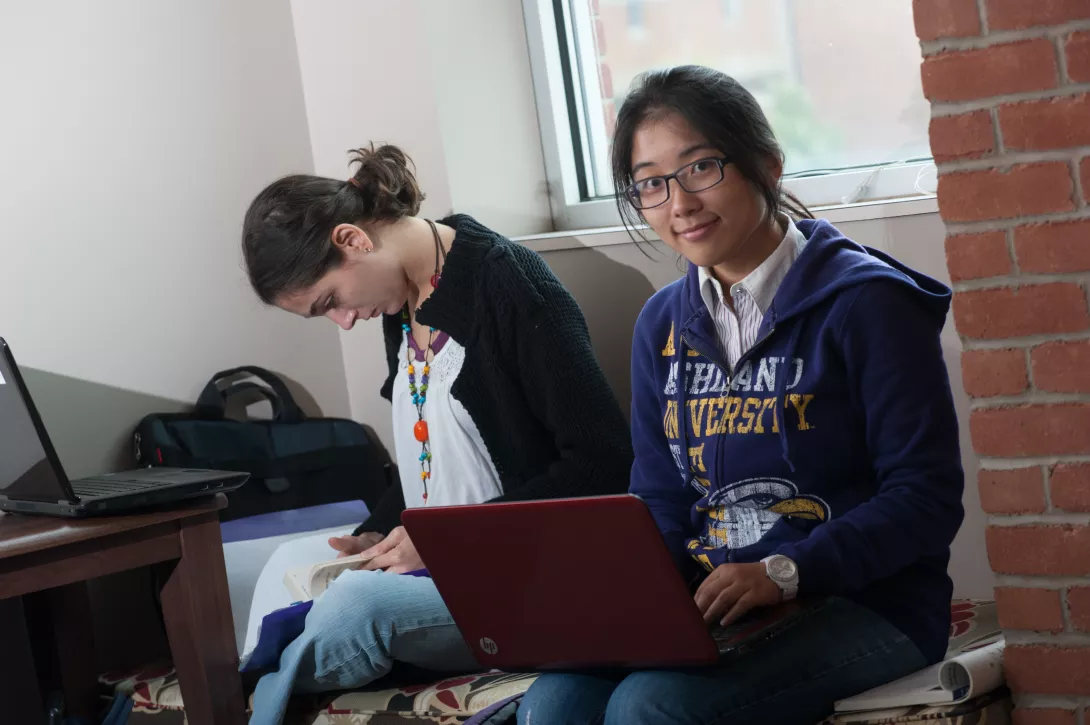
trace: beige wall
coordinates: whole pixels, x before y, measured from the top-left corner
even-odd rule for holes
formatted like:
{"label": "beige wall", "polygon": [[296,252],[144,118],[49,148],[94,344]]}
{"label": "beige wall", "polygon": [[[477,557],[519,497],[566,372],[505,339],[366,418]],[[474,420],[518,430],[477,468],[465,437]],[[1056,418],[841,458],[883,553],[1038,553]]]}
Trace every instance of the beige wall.
{"label": "beige wall", "polygon": [[309,169],[312,163],[288,0],[161,0],[117,0],[107,3],[8,3],[0,27],[0,80],[4,110],[0,117],[0,216],[4,221],[0,263],[0,329],[24,365],[47,372],[176,400],[192,401],[212,371],[241,363],[261,364],[287,374],[308,388],[327,414],[347,414],[344,373],[336,331],[263,308],[248,287],[238,251],[241,218],[249,201],[264,183],[289,170]]}
{"label": "beige wall", "polygon": [[[427,196],[421,213],[434,219],[456,211],[471,214],[510,235],[537,233],[551,228],[540,143],[520,3],[509,0],[468,0],[452,3],[441,0],[291,0],[315,170],[319,175],[348,178],[347,150],[372,141],[393,143],[403,148],[416,163],[418,179]],[[385,444],[392,445],[389,406],[377,393],[386,373],[380,324],[373,322],[340,334],[352,416],[373,427]],[[310,324],[334,330],[331,323],[315,321]]]}

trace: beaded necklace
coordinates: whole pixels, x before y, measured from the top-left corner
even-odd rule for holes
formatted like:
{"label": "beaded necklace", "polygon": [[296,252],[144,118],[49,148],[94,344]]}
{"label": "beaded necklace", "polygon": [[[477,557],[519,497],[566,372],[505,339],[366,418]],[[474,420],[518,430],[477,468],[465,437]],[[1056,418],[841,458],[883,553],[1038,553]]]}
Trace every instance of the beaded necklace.
{"label": "beaded necklace", "polygon": [[[428,483],[431,476],[431,465],[432,457],[428,424],[424,417],[424,406],[426,402],[430,370],[429,353],[434,361],[435,354],[432,348],[436,328],[429,327],[428,343],[424,350],[423,368],[419,386],[417,385],[414,347],[410,342],[412,334],[411,319],[408,304],[402,311],[402,328],[405,333],[408,367],[409,390],[417,415],[417,421],[414,425],[413,431],[415,439],[421,443],[421,452],[419,458],[423,488],[423,501],[426,506],[428,499]],[[438,286],[441,278],[440,272],[441,260],[445,260],[445,252],[438,231],[434,223],[428,220],[435,241],[436,249],[435,271],[430,280],[433,290]]]}

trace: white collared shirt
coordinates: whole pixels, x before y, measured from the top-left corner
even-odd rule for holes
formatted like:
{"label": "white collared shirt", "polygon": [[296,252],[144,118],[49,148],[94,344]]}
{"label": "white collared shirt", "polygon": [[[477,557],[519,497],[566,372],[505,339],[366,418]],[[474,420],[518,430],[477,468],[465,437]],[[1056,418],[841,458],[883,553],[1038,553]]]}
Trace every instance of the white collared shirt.
{"label": "white collared shirt", "polygon": [[698,271],[701,295],[714,321],[718,342],[729,366],[733,369],[742,355],[755,343],[761,323],[781,283],[808,241],[789,218],[781,216],[780,221],[785,223],[785,235],[778,248],[744,279],[729,287],[733,308],[725,302],[723,288],[707,268],[701,267]]}

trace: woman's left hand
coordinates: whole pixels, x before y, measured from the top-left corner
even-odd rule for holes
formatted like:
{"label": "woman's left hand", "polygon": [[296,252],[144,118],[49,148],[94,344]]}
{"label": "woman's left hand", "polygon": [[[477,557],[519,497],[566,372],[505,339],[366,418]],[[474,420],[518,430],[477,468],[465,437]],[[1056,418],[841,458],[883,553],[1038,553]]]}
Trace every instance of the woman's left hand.
{"label": "woman's left hand", "polygon": [[404,527],[397,527],[391,531],[389,536],[361,555],[365,557],[371,556],[375,557],[362,567],[363,570],[382,570],[399,574],[426,568],[415,548]]}
{"label": "woman's left hand", "polygon": [[729,625],[756,607],[773,605],[782,601],[783,591],[767,576],[764,562],[742,564],[723,564],[714,569],[697,590],[694,600],[709,626],[718,620],[722,626]]}

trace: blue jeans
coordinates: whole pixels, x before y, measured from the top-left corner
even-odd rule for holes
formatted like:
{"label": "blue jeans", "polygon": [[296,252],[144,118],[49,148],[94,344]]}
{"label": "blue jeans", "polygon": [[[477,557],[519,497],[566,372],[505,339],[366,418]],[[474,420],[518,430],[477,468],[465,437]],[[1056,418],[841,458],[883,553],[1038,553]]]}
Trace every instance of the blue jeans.
{"label": "blue jeans", "polygon": [[254,693],[251,725],[278,725],[283,721],[291,693],[313,693],[362,687],[387,674],[397,661],[436,671],[475,672],[480,670],[430,578],[365,571],[349,571],[338,577],[322,596],[317,599],[307,617],[304,632],[285,649],[281,656],[279,670],[265,675],[260,680]]}
{"label": "blue jeans", "polygon": [[585,674],[547,674],[538,679],[524,696],[518,711],[518,725],[683,725],[731,725],[745,723],[774,723],[778,725],[814,725],[832,712],[834,702],[926,667],[926,659],[909,639],[880,616],[859,605],[839,598],[780,636],[733,661],[706,668],[634,672],[608,676]]}

